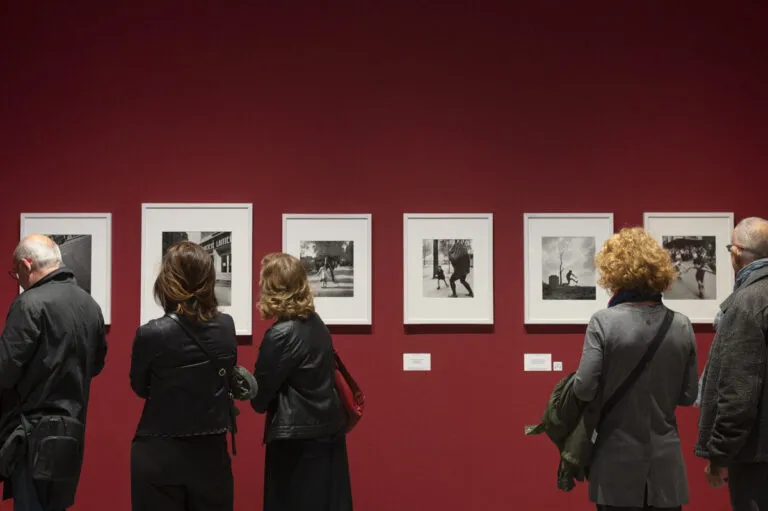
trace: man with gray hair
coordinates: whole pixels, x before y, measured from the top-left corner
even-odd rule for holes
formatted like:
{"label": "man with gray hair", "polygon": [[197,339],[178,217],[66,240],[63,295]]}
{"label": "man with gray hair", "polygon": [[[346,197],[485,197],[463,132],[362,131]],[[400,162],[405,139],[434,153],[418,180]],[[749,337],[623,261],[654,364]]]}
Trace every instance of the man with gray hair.
{"label": "man with gray hair", "polygon": [[768,366],[768,348],[766,344],[768,332],[768,220],[752,217],[743,220],[737,225],[727,246],[736,275],[735,291],[722,303],[717,328],[702,381],[699,435],[694,454],[708,460],[705,472],[709,484],[715,488],[728,484],[732,509],[736,511],[768,511],[768,398],[766,373]]}
{"label": "man with gray hair", "polygon": [[52,511],[63,510],[73,505],[83,460],[86,413],[89,398],[91,379],[103,370],[107,350],[104,319],[100,308],[91,296],[77,285],[72,271],[63,266],[59,247],[48,237],[36,234],[23,238],[14,252],[10,275],[24,290],[11,304],[0,339],[0,393],[2,405],[0,420],[0,475],[5,481],[4,498],[14,497],[14,511]]}

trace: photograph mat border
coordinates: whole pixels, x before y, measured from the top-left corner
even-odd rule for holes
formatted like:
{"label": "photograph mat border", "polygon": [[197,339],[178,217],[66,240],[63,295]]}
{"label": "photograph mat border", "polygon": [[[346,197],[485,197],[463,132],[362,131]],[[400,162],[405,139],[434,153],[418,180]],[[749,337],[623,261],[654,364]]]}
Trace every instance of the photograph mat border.
{"label": "photograph mat border", "polygon": [[[372,217],[372,213],[359,213],[321,214],[309,213],[305,214],[297,213],[283,213],[282,218],[282,248],[283,252],[289,253],[289,224],[291,220],[302,221],[364,221],[366,225],[365,237],[362,241],[366,244],[367,255],[363,258],[367,271],[367,275],[359,279],[359,272],[355,271],[354,279],[355,285],[355,297],[315,297],[316,304],[319,304],[321,309],[323,303],[333,303],[337,300],[354,300],[365,299],[364,313],[359,317],[345,317],[341,315],[328,314],[327,316],[321,314],[325,323],[329,325],[361,325],[365,326],[372,325],[372,294],[373,276]],[[313,241],[339,241],[337,236],[324,236],[319,234]],[[365,291],[362,297],[357,297],[357,288],[358,282],[362,282]],[[355,245],[355,265],[358,260],[358,247]]]}
{"label": "photograph mat border", "polygon": [[[538,219],[547,220],[575,220],[582,219],[607,221],[609,228],[606,239],[615,233],[614,213],[610,212],[604,213],[523,213],[524,287],[524,325],[580,325],[587,324],[592,314],[607,304],[609,293],[596,284],[596,299],[579,301],[584,309],[591,310],[587,316],[586,311],[578,318],[563,317],[559,318],[541,318],[532,316],[532,299],[531,266],[533,262],[530,255],[531,246],[529,242],[531,234],[530,221]],[[557,300],[558,308],[564,308],[574,300]],[[595,248],[598,252],[604,243],[597,239]],[[575,232],[572,237],[587,236]],[[595,268],[595,278],[599,280],[599,272]],[[587,304],[592,304],[588,309]]]}
{"label": "photograph mat border", "polygon": [[[246,287],[243,293],[247,293],[248,311],[241,313],[246,317],[238,318],[239,314],[227,312],[233,316],[236,328],[236,335],[252,335],[253,325],[253,203],[141,203],[142,214],[141,219],[142,224],[141,233],[141,276],[140,321],[144,313],[145,301],[149,284],[145,275],[144,261],[148,253],[147,218],[150,211],[159,210],[205,210],[236,211],[246,213],[246,225],[244,229],[248,235],[248,240],[244,247],[246,260],[246,266],[237,266],[245,269],[239,270],[247,274],[242,278],[237,278],[238,284]],[[206,231],[213,229],[195,227],[186,229],[172,228],[177,231],[187,230]],[[238,230],[228,226],[229,231],[233,233]],[[154,273],[155,269],[153,267],[150,272]],[[236,298],[232,296],[233,304]],[[243,321],[247,326],[242,326]],[[233,235],[233,241],[237,238]]]}
{"label": "photograph mat border", "polygon": [[[495,323],[494,268],[494,213],[403,213],[403,320],[405,325],[491,325]],[[466,317],[451,315],[451,318],[419,317],[409,314],[409,276],[410,254],[408,225],[410,220],[452,220],[483,220],[487,222],[488,236],[487,272],[488,276],[485,295],[488,302],[488,313],[480,317],[464,316]],[[423,240],[419,240],[418,252],[421,256],[423,249]],[[418,288],[422,289],[423,283],[420,272]],[[467,300],[461,300],[457,305],[468,306]],[[461,234],[460,238],[473,238],[473,244],[475,237]],[[473,246],[473,254],[477,254],[477,246]],[[444,239],[451,239],[447,235]],[[479,296],[476,291],[475,297]]]}
{"label": "photograph mat border", "polygon": [[[27,232],[25,228],[27,219],[33,220],[38,219],[65,220],[69,219],[74,220],[86,220],[91,219],[105,222],[105,270],[104,281],[105,291],[104,304],[100,304],[105,325],[111,325],[112,270],[112,212],[102,212],[84,213],[20,213],[20,240],[32,232]],[[93,261],[91,264],[91,270],[93,273]],[[67,234],[74,234],[72,231]]]}
{"label": "photograph mat border", "polygon": [[[718,293],[715,299],[705,300],[698,299],[692,300],[682,300],[676,299],[664,300],[667,306],[684,314],[695,324],[711,324],[714,320],[720,305],[732,292],[735,279],[730,260],[726,255],[723,247],[730,242],[731,234],[735,226],[735,216],[733,212],[723,211],[719,212],[644,212],[643,217],[643,227],[661,244],[663,235],[679,235],[675,233],[683,231],[679,229],[673,229],[671,234],[666,231],[662,233],[654,227],[653,222],[669,220],[678,222],[688,220],[697,223],[712,220],[726,223],[727,233],[720,231],[724,226],[709,230],[706,235],[716,236],[716,260]],[[680,235],[695,235],[689,231]]]}

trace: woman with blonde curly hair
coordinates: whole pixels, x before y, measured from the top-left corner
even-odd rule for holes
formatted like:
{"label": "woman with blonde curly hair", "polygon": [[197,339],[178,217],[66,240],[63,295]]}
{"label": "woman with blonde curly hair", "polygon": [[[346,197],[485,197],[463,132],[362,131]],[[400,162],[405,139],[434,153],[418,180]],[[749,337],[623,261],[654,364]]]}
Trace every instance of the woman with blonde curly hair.
{"label": "woman with blonde curly hair", "polygon": [[589,497],[599,510],[681,509],[689,500],[687,477],[675,416],[676,406],[692,406],[697,396],[697,366],[695,338],[691,322],[685,315],[671,312],[662,302],[662,295],[678,277],[670,255],[642,228],[626,228],[609,238],[596,257],[599,284],[613,294],[608,307],[593,314],[587,328],[581,362],[574,378],[573,391],[577,398],[594,404],[601,409],[638,364],[661,327],[669,310],[671,322],[654,355],[638,378],[608,412],[602,416],[596,431],[597,439],[589,469]]}
{"label": "woman with blonde curly hair", "polygon": [[272,319],[276,321],[264,334],[254,372],[258,385],[258,393],[251,403],[257,413],[266,413],[264,440],[266,444],[264,496],[263,511],[352,511],[352,499],[346,441],[346,414],[335,387],[335,357],[331,336],[325,324],[315,311],[313,298],[305,267],[299,259],[284,253],[273,253],[263,257],[260,278],[260,297],[258,306],[262,319]]}

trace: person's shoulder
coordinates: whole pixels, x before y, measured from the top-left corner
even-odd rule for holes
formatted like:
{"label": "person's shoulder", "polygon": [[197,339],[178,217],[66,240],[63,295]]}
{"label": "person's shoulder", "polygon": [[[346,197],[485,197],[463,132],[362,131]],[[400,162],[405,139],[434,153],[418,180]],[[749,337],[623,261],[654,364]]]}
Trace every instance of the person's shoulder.
{"label": "person's shoulder", "polygon": [[670,309],[665,306],[665,311],[668,311],[672,313],[672,323],[685,326],[692,327],[693,324],[690,318],[685,314],[679,311],[674,310]]}
{"label": "person's shoulder", "polygon": [[621,307],[605,307],[594,312],[590,318],[589,323],[595,323],[600,324],[604,323],[609,322],[615,318],[625,313]]}
{"label": "person's shoulder", "polygon": [[42,307],[43,304],[47,302],[47,293],[40,287],[32,287],[32,288],[25,290],[15,297],[13,304],[26,308],[35,307]]}
{"label": "person's shoulder", "polygon": [[218,312],[211,321],[218,323],[227,327],[231,327],[234,331],[235,327],[235,322],[233,316],[227,313],[222,312]]}
{"label": "person's shoulder", "polygon": [[[645,317],[646,314],[655,312],[652,310],[649,311],[648,307],[655,308],[657,313],[669,310],[663,304],[651,305],[642,305],[620,304],[613,307],[608,307],[599,310],[594,313],[591,318],[590,323],[594,322],[600,325],[605,325],[620,324],[626,322],[635,322],[640,318]],[[673,310],[673,322],[683,323],[690,322],[687,316]]]}
{"label": "person's shoulder", "polygon": [[740,289],[729,297],[726,308],[740,310],[744,312],[756,312],[765,309],[768,305],[768,277],[764,277]]}
{"label": "person's shoulder", "polygon": [[37,316],[44,307],[44,302],[43,297],[38,294],[33,292],[35,288],[23,292],[16,296],[12,302],[10,308],[11,311],[16,311],[31,316]]}
{"label": "person's shoulder", "polygon": [[281,319],[272,324],[266,331],[265,336],[277,340],[285,338],[292,334],[297,329],[300,318],[284,318],[286,319]]}
{"label": "person's shoulder", "polygon": [[148,338],[162,336],[166,335],[171,329],[174,323],[172,319],[166,316],[162,316],[150,320],[137,328],[137,336]]}
{"label": "person's shoulder", "polygon": [[306,317],[296,317],[286,318],[276,321],[267,331],[265,335],[276,340],[282,340],[308,336],[317,331],[318,326],[324,331],[328,330],[320,316],[313,312]]}

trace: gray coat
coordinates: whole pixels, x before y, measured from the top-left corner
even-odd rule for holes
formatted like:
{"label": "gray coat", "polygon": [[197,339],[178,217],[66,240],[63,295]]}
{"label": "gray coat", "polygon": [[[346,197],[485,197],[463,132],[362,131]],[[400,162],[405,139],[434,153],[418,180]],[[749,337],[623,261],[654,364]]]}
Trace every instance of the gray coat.
{"label": "gray coat", "polygon": [[709,459],[717,466],[727,466],[734,462],[768,462],[768,380],[768,348],[766,344],[768,327],[768,262],[751,272],[739,287],[721,306],[723,315],[712,345],[704,376],[699,425],[699,438],[695,448],[695,455]]}
{"label": "gray coat", "polygon": [[[673,507],[689,504],[689,494],[686,471],[678,434],[675,413],[677,405],[690,406],[696,401],[698,386],[695,336],[690,320],[680,313],[676,313],[668,332],[646,370],[602,422],[598,430],[599,438],[588,475],[590,500],[596,504],[627,507],[643,507],[646,485],[648,490],[648,504],[655,507]],[[579,399],[604,403],[625,379],[639,361],[658,330],[667,311],[663,304],[650,305],[625,303],[594,313],[587,328],[581,362],[575,377],[574,391]]]}

